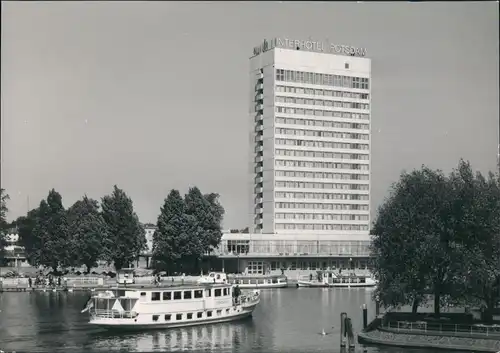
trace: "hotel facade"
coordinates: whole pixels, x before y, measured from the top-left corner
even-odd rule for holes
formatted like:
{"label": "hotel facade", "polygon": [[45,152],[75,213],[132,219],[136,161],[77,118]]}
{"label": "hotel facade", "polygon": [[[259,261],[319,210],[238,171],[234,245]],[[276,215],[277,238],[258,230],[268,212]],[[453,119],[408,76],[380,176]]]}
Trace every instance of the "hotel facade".
{"label": "hotel facade", "polygon": [[323,42],[275,38],[255,47],[250,61],[249,80],[249,172],[248,183],[249,205],[249,234],[224,234],[219,256],[226,259],[226,271],[261,273],[288,271],[300,272],[336,268],[367,268],[369,253],[370,201],[370,174],[371,62],[364,49]]}

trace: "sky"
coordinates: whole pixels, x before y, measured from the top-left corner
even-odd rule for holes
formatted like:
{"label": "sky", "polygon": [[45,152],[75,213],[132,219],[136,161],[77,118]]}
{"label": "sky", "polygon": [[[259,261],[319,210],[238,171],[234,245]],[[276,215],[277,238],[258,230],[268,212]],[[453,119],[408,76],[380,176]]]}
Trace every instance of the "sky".
{"label": "sky", "polygon": [[226,212],[224,228],[245,228],[248,220],[247,182],[249,57],[264,38],[280,37],[320,40],[366,48],[368,57],[372,59],[372,173],[371,202],[372,218],[402,171],[418,168],[423,164],[449,172],[463,158],[470,161],[474,169],[485,172],[496,168],[499,127],[499,2],[377,3],[311,2],[18,2],[2,2],[1,44],[1,185],[10,196],[9,219],[24,215],[54,188],[62,194],[64,206],[68,207],[85,194],[96,199],[110,193],[115,183],[129,193],[141,222],[155,222],[164,199],[172,188],[185,193],[190,186],[198,186],[203,193],[218,192]]}

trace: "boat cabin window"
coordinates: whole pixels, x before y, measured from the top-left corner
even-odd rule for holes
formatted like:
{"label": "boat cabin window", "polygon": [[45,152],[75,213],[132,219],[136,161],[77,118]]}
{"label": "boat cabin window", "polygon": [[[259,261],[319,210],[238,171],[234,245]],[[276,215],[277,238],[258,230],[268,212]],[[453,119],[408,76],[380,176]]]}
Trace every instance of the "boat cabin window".
{"label": "boat cabin window", "polygon": [[211,289],[206,289],[205,292],[205,297],[211,297]]}
{"label": "boat cabin window", "polygon": [[223,291],[223,295],[225,296],[229,295],[229,289],[228,288],[224,288]]}
{"label": "boat cabin window", "polygon": [[362,283],[366,283],[366,278],[363,277],[359,279],[359,282]]}
{"label": "boat cabin window", "polygon": [[197,318],[202,318],[203,313],[202,312],[198,312],[197,314]]}
{"label": "boat cabin window", "polygon": [[221,289],[215,289],[214,292],[214,296],[216,297],[220,297],[221,295]]}
{"label": "boat cabin window", "polygon": [[158,321],[159,317],[159,315],[153,315],[152,317],[153,321]]}
{"label": "boat cabin window", "polygon": [[159,301],[161,297],[160,296],[160,292],[152,292],[151,295],[151,300],[154,301]]}
{"label": "boat cabin window", "polygon": [[163,300],[171,300],[172,298],[172,292],[163,292]]}
{"label": "boat cabin window", "polygon": [[212,317],[212,311],[207,311],[207,317]]}
{"label": "boat cabin window", "polygon": [[201,290],[195,290],[194,293],[194,298],[202,298],[203,296],[203,291]]}
{"label": "boat cabin window", "polygon": [[141,298],[142,296],[146,296],[146,292],[141,292],[140,294]]}
{"label": "boat cabin window", "polygon": [[193,314],[192,313],[188,313],[187,315],[187,319],[192,319],[193,318]]}
{"label": "boat cabin window", "polygon": [[176,314],[176,320],[182,320],[182,314]]}
{"label": "boat cabin window", "polygon": [[217,316],[221,316],[222,314],[222,310],[217,310]]}
{"label": "boat cabin window", "polygon": [[184,299],[191,299],[192,297],[192,291],[184,291]]}
{"label": "boat cabin window", "polygon": [[171,319],[171,314],[168,314],[164,315],[165,322],[166,321],[170,321]]}
{"label": "boat cabin window", "polygon": [[229,314],[230,313],[230,309],[226,309],[226,314]]}
{"label": "boat cabin window", "polygon": [[276,278],[272,278],[272,283],[274,284],[278,283],[278,279]]}
{"label": "boat cabin window", "polygon": [[182,299],[182,292],[180,291],[175,291],[174,294],[174,300],[178,300]]}

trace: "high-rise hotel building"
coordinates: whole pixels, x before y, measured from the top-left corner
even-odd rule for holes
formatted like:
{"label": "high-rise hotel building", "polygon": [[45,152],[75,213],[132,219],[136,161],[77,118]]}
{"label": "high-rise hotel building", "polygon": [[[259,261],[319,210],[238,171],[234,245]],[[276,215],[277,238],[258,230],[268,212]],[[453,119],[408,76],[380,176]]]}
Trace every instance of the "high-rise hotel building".
{"label": "high-rise hotel building", "polygon": [[249,175],[250,207],[250,233],[301,234],[368,234],[370,222],[370,146],[371,60],[365,57],[364,49],[327,43],[276,38],[256,47],[250,61],[250,132],[250,171]]}

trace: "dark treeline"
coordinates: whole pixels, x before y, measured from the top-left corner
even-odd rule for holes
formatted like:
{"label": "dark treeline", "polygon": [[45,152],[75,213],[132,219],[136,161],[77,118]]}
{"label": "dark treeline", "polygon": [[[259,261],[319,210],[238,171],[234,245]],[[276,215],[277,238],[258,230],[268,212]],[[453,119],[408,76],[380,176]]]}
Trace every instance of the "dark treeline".
{"label": "dark treeline", "polygon": [[[47,198],[41,201],[38,207],[29,211],[27,215],[20,217],[10,224],[6,220],[8,195],[1,189],[0,220],[0,263],[5,255],[5,235],[8,228],[15,226],[19,234],[19,242],[25,249],[27,259],[31,266],[49,268],[56,272],[70,268],[85,266],[88,273],[102,261],[113,265],[118,270],[133,265],[141,253],[147,250],[145,231],[134,210],[131,198],[121,189],[115,186],[112,193],[103,197],[100,203],[85,196],[67,209],[64,208],[61,195],[53,189],[48,194]],[[196,267],[201,257],[219,244],[222,235],[221,226],[224,210],[218,200],[218,194],[202,195],[199,189],[195,187],[190,189],[183,200],[178,191],[173,190],[167,198],[158,218],[158,229],[154,235],[154,267],[159,270],[187,269]],[[180,204],[170,202],[181,200]]]}
{"label": "dark treeline", "polygon": [[492,320],[492,309],[498,304],[500,297],[500,175],[491,173],[487,177],[473,172],[469,163],[460,160],[459,167],[447,176],[440,171],[423,167],[410,173],[403,173],[398,183],[394,184],[390,195],[379,209],[377,218],[372,229],[372,252],[374,264],[374,274],[379,282],[375,294],[384,306],[396,307],[411,304],[414,314],[426,302],[427,294],[433,294],[435,315],[440,316],[440,308],[448,304],[483,306],[486,320]]}

